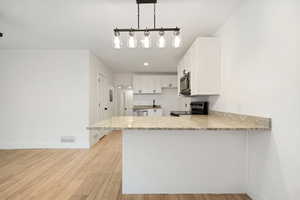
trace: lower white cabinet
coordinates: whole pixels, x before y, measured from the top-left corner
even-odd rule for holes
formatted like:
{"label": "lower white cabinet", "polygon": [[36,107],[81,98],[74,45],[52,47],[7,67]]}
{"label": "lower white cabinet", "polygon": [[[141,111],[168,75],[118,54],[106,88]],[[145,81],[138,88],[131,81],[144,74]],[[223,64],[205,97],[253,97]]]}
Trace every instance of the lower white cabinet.
{"label": "lower white cabinet", "polygon": [[148,112],[148,116],[162,116],[162,109],[149,109]]}
{"label": "lower white cabinet", "polygon": [[152,108],[150,109],[138,110],[134,111],[134,116],[162,116],[163,114],[162,110],[161,108],[153,109]]}

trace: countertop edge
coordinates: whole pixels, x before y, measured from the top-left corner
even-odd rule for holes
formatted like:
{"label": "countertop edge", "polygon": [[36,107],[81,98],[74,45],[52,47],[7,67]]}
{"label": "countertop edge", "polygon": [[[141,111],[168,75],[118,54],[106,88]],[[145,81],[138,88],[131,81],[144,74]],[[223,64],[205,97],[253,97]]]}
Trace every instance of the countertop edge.
{"label": "countertop edge", "polygon": [[169,130],[173,131],[180,130],[185,131],[183,130],[192,131],[262,131],[266,132],[271,131],[271,128],[141,128],[133,128],[115,127],[108,128],[102,127],[87,127],[87,129],[91,131],[94,130]]}
{"label": "countertop edge", "polygon": [[[192,127],[187,126],[183,127],[173,126],[167,126],[163,125],[159,126],[148,126],[148,124],[144,125],[144,127],[139,125],[137,127],[136,125],[132,126],[130,124],[124,125],[119,126],[119,124],[112,124],[92,125],[86,128],[89,130],[168,130],[173,131],[177,130],[202,131],[254,131],[259,132],[257,131],[270,132],[272,129],[272,119],[270,118],[254,116],[238,114],[225,112],[215,111],[210,111],[210,115],[214,116],[217,119],[224,118],[224,121],[231,122],[240,123],[240,126],[238,125],[231,127],[227,125],[220,125],[220,127],[216,126],[208,126],[198,127],[190,126]],[[248,123],[250,125],[244,125]]]}

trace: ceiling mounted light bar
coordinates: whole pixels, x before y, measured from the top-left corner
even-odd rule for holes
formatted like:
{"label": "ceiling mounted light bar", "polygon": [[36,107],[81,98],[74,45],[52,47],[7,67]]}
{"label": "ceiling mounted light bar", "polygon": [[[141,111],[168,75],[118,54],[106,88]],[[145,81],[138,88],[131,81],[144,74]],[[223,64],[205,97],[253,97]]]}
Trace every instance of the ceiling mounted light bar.
{"label": "ceiling mounted light bar", "polygon": [[[145,39],[141,41],[143,49],[144,48],[150,48],[151,44],[150,43],[150,32],[158,32],[159,34],[160,41],[164,41],[164,44],[161,44],[158,40],[157,47],[162,48],[166,47],[165,43],[164,34],[166,32],[174,32],[173,41],[172,43],[174,48],[177,48],[181,46],[180,28],[176,27],[172,28],[156,28],[156,8],[157,0],[136,0],[137,6],[137,28],[128,28],[122,29],[116,28],[112,31],[114,31],[114,37],[113,44],[114,48],[119,49],[121,48],[122,44],[120,37],[120,33],[123,32],[128,32],[129,34],[128,43],[128,47],[131,48],[135,48],[137,47],[136,40],[134,34],[134,32],[144,32],[144,35],[147,40],[145,43]],[[153,20],[153,28],[140,28],[140,4],[153,4],[153,13],[154,11]]]}
{"label": "ceiling mounted light bar", "polygon": [[117,29],[119,28],[114,29],[114,32],[143,32],[147,31],[152,32],[169,31],[180,31],[180,28],[176,27],[177,28],[156,28],[148,29],[150,28],[142,29],[132,29],[134,28],[126,29]]}

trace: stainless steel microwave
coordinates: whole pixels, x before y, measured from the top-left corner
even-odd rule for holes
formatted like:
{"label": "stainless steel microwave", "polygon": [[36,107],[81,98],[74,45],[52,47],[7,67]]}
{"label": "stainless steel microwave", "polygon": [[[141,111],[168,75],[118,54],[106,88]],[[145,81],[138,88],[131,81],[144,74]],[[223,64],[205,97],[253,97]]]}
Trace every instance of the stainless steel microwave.
{"label": "stainless steel microwave", "polygon": [[191,95],[190,80],[190,72],[186,72],[180,79],[180,94],[187,96],[190,96]]}

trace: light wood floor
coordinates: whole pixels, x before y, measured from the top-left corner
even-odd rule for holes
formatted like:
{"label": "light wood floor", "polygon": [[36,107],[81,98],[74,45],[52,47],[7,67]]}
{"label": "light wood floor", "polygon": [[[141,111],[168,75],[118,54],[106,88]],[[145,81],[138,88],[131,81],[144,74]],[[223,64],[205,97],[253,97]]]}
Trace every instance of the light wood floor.
{"label": "light wood floor", "polygon": [[63,200],[249,200],[246,195],[150,195],[121,195],[121,136],[120,132],[115,132],[100,140],[91,150],[0,150],[0,200],[8,199],[25,200],[52,200],[56,199]]}

